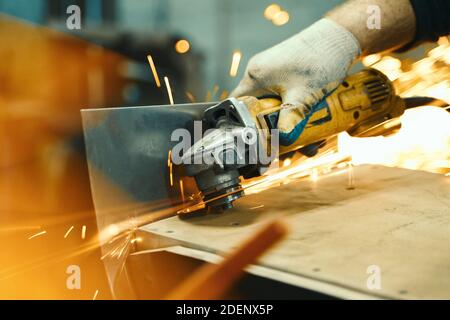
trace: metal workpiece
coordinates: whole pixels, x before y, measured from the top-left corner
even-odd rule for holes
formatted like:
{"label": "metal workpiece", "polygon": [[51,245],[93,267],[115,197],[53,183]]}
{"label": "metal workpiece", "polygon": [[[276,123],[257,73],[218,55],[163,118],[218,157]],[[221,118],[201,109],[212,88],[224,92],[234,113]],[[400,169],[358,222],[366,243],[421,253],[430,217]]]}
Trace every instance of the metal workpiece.
{"label": "metal workpiece", "polygon": [[[171,135],[174,130],[184,128],[194,136],[193,121],[202,120],[205,109],[213,105],[212,102],[202,104],[188,104],[173,106],[152,106],[94,109],[81,110],[92,196],[100,235],[110,235],[114,233],[132,230],[144,220],[157,220],[165,215],[175,214],[176,206],[182,204],[183,198],[180,181],[184,175],[178,166],[173,166],[172,173],[168,165],[168,153],[180,141],[171,141]],[[110,285],[114,287],[121,263],[118,259],[106,257],[105,261]],[[199,192],[195,184],[187,180],[183,187],[184,194]],[[101,237],[103,255],[114,247]]]}

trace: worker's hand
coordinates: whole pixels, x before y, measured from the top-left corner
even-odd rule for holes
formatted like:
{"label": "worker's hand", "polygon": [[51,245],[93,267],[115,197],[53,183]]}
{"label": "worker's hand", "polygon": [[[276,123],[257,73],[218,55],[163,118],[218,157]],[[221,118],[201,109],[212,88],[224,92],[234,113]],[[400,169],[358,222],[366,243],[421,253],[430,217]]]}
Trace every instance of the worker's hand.
{"label": "worker's hand", "polygon": [[282,100],[282,105],[278,122],[278,128],[280,132],[280,144],[289,145],[295,142],[303,130],[313,106],[319,102],[325,95],[337,87],[345,77],[351,64],[360,53],[360,47],[356,38],[347,30],[331,20],[322,19],[302,32],[275,46],[254,56],[249,63],[244,77],[236,89],[230,95],[236,97],[251,95],[249,96],[278,95]]}

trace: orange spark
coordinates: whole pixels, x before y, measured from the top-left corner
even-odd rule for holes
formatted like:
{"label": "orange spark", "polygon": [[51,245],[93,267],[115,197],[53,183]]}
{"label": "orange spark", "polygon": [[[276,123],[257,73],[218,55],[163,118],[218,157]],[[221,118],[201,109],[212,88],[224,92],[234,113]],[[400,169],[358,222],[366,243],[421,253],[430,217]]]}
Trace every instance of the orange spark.
{"label": "orange spark", "polygon": [[128,240],[131,238],[128,237],[124,244],[122,248],[119,252],[117,256],[117,259],[119,259],[122,255],[124,251],[128,248],[128,243],[132,241]]}
{"label": "orange spark", "polygon": [[147,55],[147,58],[149,62],[153,75],[155,82],[158,88],[161,87],[161,86],[158,74],[156,70],[155,63],[154,65],[153,59],[151,55]]}
{"label": "orange spark", "polygon": [[64,236],[64,238],[67,238],[70,233],[74,228],[74,226],[71,226],[67,231]]}
{"label": "orange spark", "polygon": [[205,98],[205,102],[210,102],[212,99],[212,95],[210,90],[208,90],[206,95]]}
{"label": "orange spark", "polygon": [[227,98],[229,93],[227,92],[229,91],[226,90],[222,91],[222,92],[219,99],[222,100],[223,100]]}
{"label": "orange spark", "polygon": [[28,239],[30,240],[36,237],[46,234],[46,231],[41,231],[43,232],[40,232],[29,237]]}
{"label": "orange spark", "polygon": [[212,97],[215,97],[217,94],[219,90],[219,86],[218,85],[214,85],[212,95]]}
{"label": "orange spark", "polygon": [[232,62],[230,70],[230,76],[232,77],[236,77],[238,72],[239,66],[242,56],[241,52],[237,50],[233,53]]}
{"label": "orange spark", "polygon": [[104,254],[100,259],[100,260],[104,260],[109,254],[110,256],[110,252],[108,252]]}
{"label": "orange spark", "polygon": [[183,182],[181,179],[179,182],[180,187],[180,191],[182,199],[183,204],[185,202],[184,189]]}
{"label": "orange spark", "polygon": [[169,168],[170,174],[170,185],[173,186],[173,166],[171,161]]}
{"label": "orange spark", "polygon": [[110,256],[113,257],[115,256],[117,251],[118,251],[120,247],[119,246],[113,249],[113,250],[109,252]]}
{"label": "orange spark", "polygon": [[82,231],[81,238],[84,239],[85,239],[86,235],[86,225],[83,225],[82,227]]}
{"label": "orange spark", "polygon": [[173,99],[172,92],[168,77],[164,77],[164,80],[166,87],[169,99],[171,105],[174,105],[174,101]]}
{"label": "orange spark", "polygon": [[369,67],[367,66],[371,66],[377,62],[381,60],[381,55],[379,54],[372,54],[363,58],[362,61],[363,65]]}
{"label": "orange spark", "polygon": [[129,242],[132,244],[137,242],[139,242],[137,243],[142,242],[142,238],[138,237],[133,239]]}
{"label": "orange spark", "polygon": [[190,102],[194,103],[196,100],[194,96],[191,92],[187,91],[186,90],[186,95],[188,98]]}
{"label": "orange spark", "polygon": [[291,160],[292,159],[288,158],[284,160],[283,163],[283,167],[287,167],[287,166],[291,165]]}
{"label": "orange spark", "polygon": [[98,295],[99,291],[98,288],[95,292],[92,300],[96,300],[96,299]]}
{"label": "orange spark", "polygon": [[171,164],[171,155],[172,151],[170,150],[169,149],[168,156],[168,161],[167,164],[169,168]]}

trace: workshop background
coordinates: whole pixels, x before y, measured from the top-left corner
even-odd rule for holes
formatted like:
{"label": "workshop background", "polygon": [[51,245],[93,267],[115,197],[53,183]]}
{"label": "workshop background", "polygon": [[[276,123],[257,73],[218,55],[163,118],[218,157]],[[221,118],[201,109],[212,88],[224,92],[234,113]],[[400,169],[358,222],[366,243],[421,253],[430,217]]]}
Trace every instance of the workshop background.
{"label": "workshop background", "polygon": [[[97,233],[84,150],[80,112],[84,108],[165,104],[169,103],[166,87],[156,85],[147,57],[151,55],[161,80],[165,77],[169,80],[175,103],[214,101],[226,96],[238,82],[251,56],[302,30],[342,1],[336,0],[276,0],[280,8],[276,17],[265,9],[274,1],[258,0],[84,0],[0,0],[0,255],[0,299],[106,299],[111,298],[97,242]],[[81,29],[69,30],[66,23],[69,16],[66,11],[71,4],[81,8]],[[434,46],[426,45],[402,56],[406,68]],[[69,289],[70,265],[79,266],[81,271],[81,288]],[[398,62],[387,59],[383,62],[394,79],[399,68]],[[434,92],[443,99],[448,98],[448,89],[438,87]],[[372,57],[376,63],[382,57]]]}

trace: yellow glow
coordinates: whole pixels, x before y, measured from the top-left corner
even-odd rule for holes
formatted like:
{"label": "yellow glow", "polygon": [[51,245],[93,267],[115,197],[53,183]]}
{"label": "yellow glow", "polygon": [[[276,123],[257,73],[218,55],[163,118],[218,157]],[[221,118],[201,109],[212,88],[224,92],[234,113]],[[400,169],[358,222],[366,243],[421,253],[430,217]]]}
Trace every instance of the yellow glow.
{"label": "yellow glow", "polygon": [[445,45],[449,45],[450,43],[448,37],[444,36],[440,37],[438,40],[438,44],[441,46]]}
{"label": "yellow glow", "polygon": [[111,225],[107,227],[106,232],[107,233],[109,237],[113,237],[119,234],[120,230],[120,229],[117,225],[113,224],[111,224]]}
{"label": "yellow glow", "polygon": [[140,237],[138,237],[133,239],[129,242],[132,244],[138,242],[136,243],[142,242],[142,238]]}
{"label": "yellow glow", "polygon": [[317,182],[319,178],[318,169],[316,168],[314,168],[311,173],[311,176],[310,177],[312,182]]}
{"label": "yellow glow", "polygon": [[280,11],[274,15],[272,22],[275,24],[273,25],[280,26],[285,25],[289,20],[290,18],[289,13],[286,11]]}
{"label": "yellow glow", "polygon": [[151,55],[148,55],[147,58],[149,62],[151,69],[152,73],[154,77],[155,82],[158,88],[161,87],[160,81],[159,78],[155,65],[153,61],[153,59]]}
{"label": "yellow glow", "polygon": [[187,40],[183,39],[178,41],[177,41],[175,45],[175,49],[178,53],[182,54],[187,53],[190,49],[190,44]]}
{"label": "yellow glow", "polygon": [[[433,107],[423,107],[409,110],[400,118],[402,128],[396,133],[387,137],[359,138],[352,138],[345,134],[339,135],[339,150],[351,154],[354,161],[358,163],[372,163],[418,170],[423,170],[446,174],[450,169],[449,165],[450,153],[450,115],[445,109]],[[394,84],[398,93],[402,96],[428,96],[450,102],[450,83],[449,79],[450,69],[450,44],[447,38],[441,37],[438,42],[438,46],[429,51],[428,56],[412,64],[410,70],[402,71],[400,60],[390,57],[383,57],[379,62],[375,63],[373,67],[387,74],[390,79],[395,79]]]}
{"label": "yellow glow", "polygon": [[241,52],[239,51],[235,51],[233,54],[232,58],[232,62],[230,70],[230,76],[235,78],[238,72],[239,66],[242,56]]}
{"label": "yellow glow", "polygon": [[287,166],[291,165],[291,160],[292,159],[288,158],[284,160],[283,163],[283,167],[287,167]]}
{"label": "yellow glow", "polygon": [[96,300],[96,299],[98,295],[99,291],[98,288],[95,292],[92,300]]}
{"label": "yellow glow", "polygon": [[381,59],[381,55],[379,54],[371,54],[373,55],[369,55],[363,58],[362,61],[363,64],[368,67],[379,61]]}
{"label": "yellow glow", "polygon": [[268,6],[267,6],[264,12],[265,19],[272,20],[277,13],[281,11],[281,7],[277,4],[272,4]]}
{"label": "yellow glow", "polygon": [[397,79],[401,76],[402,72],[401,67],[401,61],[398,59],[388,56],[386,56],[371,66],[372,67],[381,71],[392,81],[396,80]]}
{"label": "yellow glow", "polygon": [[437,47],[431,50],[430,51],[428,54],[431,59],[439,60],[443,60],[446,64],[450,64],[450,46],[449,44],[445,44]]}
{"label": "yellow glow", "polygon": [[441,108],[433,107],[422,107],[409,110],[408,109],[401,118],[402,127],[396,134],[386,137],[381,136],[377,137],[361,138],[350,137],[347,133],[341,133],[338,137],[339,152],[351,155],[353,163],[358,164],[379,164],[388,166],[392,166],[415,170],[424,170],[444,173],[450,169],[447,161],[436,161],[439,159],[450,159],[450,116],[448,112]]}

